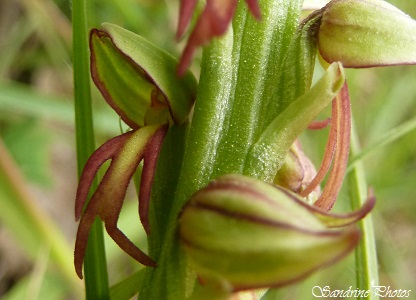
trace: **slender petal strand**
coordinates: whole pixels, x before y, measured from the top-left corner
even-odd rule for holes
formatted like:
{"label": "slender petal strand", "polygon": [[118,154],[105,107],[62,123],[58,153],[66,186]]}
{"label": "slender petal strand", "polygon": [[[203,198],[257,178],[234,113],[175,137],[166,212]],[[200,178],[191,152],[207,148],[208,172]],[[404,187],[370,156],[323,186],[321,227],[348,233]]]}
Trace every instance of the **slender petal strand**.
{"label": "slender petal strand", "polygon": [[179,16],[177,33],[176,35],[177,39],[181,38],[185,32],[188,26],[194,12],[197,1],[198,0],[182,0],[180,6],[180,11]]}
{"label": "slender petal strand", "polygon": [[373,208],[376,202],[376,199],[371,189],[369,189],[368,196],[367,200],[361,208],[357,211],[352,212],[344,214],[339,214],[327,212],[324,211],[315,206],[311,207],[317,209],[316,214],[317,217],[330,228],[341,227],[354,223],[364,218]]}
{"label": "slender petal strand", "polygon": [[313,121],[308,127],[308,129],[313,130],[320,130],[325,128],[331,124],[331,118],[327,118],[327,119],[319,121],[317,120]]}
{"label": "slender petal strand", "polygon": [[246,0],[247,5],[249,8],[254,17],[255,17],[260,20],[261,18],[261,13],[260,8],[258,2],[258,0]]}
{"label": "slender petal strand", "polygon": [[167,132],[168,126],[163,126],[157,130],[153,136],[148,142],[144,154],[144,161],[140,185],[139,198],[139,214],[141,222],[147,234],[150,234],[150,230],[148,216],[149,204],[151,193],[151,189],[153,182],[156,169],[157,161],[161,148],[164,139]]}
{"label": "slender petal strand", "polygon": [[364,218],[371,211],[375,204],[376,199],[371,189],[369,189],[368,198],[364,205],[358,210],[353,212],[340,214],[341,213],[335,213],[329,212],[316,206],[312,206],[307,203],[301,198],[293,197],[291,192],[281,188],[277,187],[278,188],[289,196],[292,196],[292,200],[296,202],[301,206],[305,207],[329,228],[342,227],[352,224]]}
{"label": "slender petal strand", "polygon": [[237,0],[208,0],[206,5],[197,22],[190,36],[181,58],[178,68],[178,72],[180,75],[184,74],[190,63],[194,52],[196,48],[207,43],[209,41],[214,37],[225,33],[231,21],[237,4]]}
{"label": "slender petal strand", "polygon": [[[322,163],[315,177],[305,189],[298,194],[303,197],[308,196],[311,192],[315,190],[316,188],[322,181],[326,175],[331,165],[334,155],[336,146],[337,136],[337,129],[334,123],[331,127],[327,144],[325,149],[324,156]],[[334,99],[332,103],[332,120],[338,120],[338,113],[337,109],[336,100]]]}
{"label": "slender petal strand", "polygon": [[330,175],[322,194],[320,198],[316,201],[314,205],[326,210],[331,210],[335,202],[344,178],[348,160],[350,142],[351,120],[351,114],[350,101],[347,84],[345,83],[340,93],[336,98],[337,107],[337,120],[334,120],[334,124],[337,128],[337,143],[334,158],[333,167],[331,170]]}

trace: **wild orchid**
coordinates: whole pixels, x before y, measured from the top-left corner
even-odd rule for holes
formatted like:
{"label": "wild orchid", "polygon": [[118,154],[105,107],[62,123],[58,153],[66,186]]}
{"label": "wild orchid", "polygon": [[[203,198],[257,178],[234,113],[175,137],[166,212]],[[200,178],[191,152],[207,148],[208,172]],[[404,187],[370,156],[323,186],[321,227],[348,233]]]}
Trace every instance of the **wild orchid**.
{"label": "wild orchid", "polygon": [[[350,146],[351,114],[350,99],[343,67],[361,67],[416,63],[416,22],[397,9],[380,0],[334,0],[300,22],[302,1],[208,0],[191,32],[179,63],[143,39],[115,25],[104,24],[102,29],[92,29],[90,40],[92,77],[105,99],[132,130],[108,141],[95,152],[87,163],[78,188],[76,203],[76,218],[82,215],[77,237],[74,261],[78,275],[82,277],[82,265],[89,229],[96,215],[104,221],[108,233],[126,252],[147,267],[139,295],[145,299],[205,299],[233,299],[242,291],[286,285],[300,280],[318,269],[336,262],[352,251],[360,239],[359,231],[352,225],[367,215],[374,205],[375,199],[371,192],[363,208],[351,213],[339,214],[330,212],[336,202],[346,171]],[[144,162],[139,197],[139,216],[148,236],[149,254],[144,253],[128,240],[116,225],[128,184],[142,158]],[[299,135],[307,129],[318,129],[330,125],[328,141],[321,166],[316,170],[300,146]],[[181,0],[177,38],[184,35],[196,8],[197,0]],[[112,163],[83,213],[83,209],[92,180],[100,166],[110,158]],[[188,68],[195,49],[205,44],[198,87]],[[324,68],[324,74],[312,85],[315,62],[318,56]],[[315,120],[331,102],[332,106],[331,118],[323,121]],[[328,178],[324,187],[319,186],[328,172]]]}

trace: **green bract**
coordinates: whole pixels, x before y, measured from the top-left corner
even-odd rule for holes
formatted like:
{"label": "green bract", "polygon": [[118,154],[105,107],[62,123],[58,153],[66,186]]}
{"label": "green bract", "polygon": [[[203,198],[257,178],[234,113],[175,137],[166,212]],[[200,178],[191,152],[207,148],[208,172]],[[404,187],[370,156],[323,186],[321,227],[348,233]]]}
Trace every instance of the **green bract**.
{"label": "green bract", "polygon": [[113,24],[103,23],[102,30],[92,29],[90,37],[91,59],[91,66],[92,78],[106,100],[128,125],[135,129],[146,125],[167,123],[172,121],[177,124],[184,122],[188,116],[196,96],[197,81],[189,70],[181,79],[176,74],[177,59],[149,42],[145,39],[127,30]]}
{"label": "green bract", "polygon": [[372,202],[353,215],[334,216],[306,204],[302,198],[286,189],[268,184],[258,180],[238,175],[226,175],[212,182],[208,186],[196,193],[185,207],[180,218],[180,235],[184,246],[191,259],[193,266],[202,279],[215,284],[229,291],[236,291],[264,287],[285,285],[305,277],[315,270],[331,263],[343,257],[353,249],[359,240],[359,232],[354,226],[341,229],[331,229],[335,219],[341,222],[337,224],[343,226],[362,218],[371,210]]}
{"label": "green bract", "polygon": [[346,67],[363,67],[404,64],[416,64],[416,21],[385,1],[377,0],[334,0],[320,11],[321,16],[318,37],[319,50],[323,58],[329,62],[339,61]]}

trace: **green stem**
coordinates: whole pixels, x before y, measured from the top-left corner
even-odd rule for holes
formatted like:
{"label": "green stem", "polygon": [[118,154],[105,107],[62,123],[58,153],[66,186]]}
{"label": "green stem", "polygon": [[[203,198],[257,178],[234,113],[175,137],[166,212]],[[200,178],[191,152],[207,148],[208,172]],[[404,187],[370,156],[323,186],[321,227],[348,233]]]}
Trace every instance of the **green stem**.
{"label": "green stem", "polygon": [[186,281],[190,280],[186,273],[186,264],[176,235],[177,221],[178,215],[182,207],[193,193],[208,183],[211,178],[214,159],[224,118],[223,112],[226,107],[231,87],[227,83],[218,88],[218,84],[214,86],[211,82],[228,83],[231,65],[232,32],[219,39],[214,41],[204,50],[200,82],[192,123],[186,145],[183,163],[177,189],[168,218],[168,223],[160,254],[156,257],[158,268],[147,268],[141,290],[138,299],[161,299],[174,300],[185,299],[186,289]]}
{"label": "green stem", "polygon": [[[377,286],[379,281],[378,274],[378,269],[376,247],[372,216],[369,215],[358,223],[362,233],[362,239],[355,251],[356,263],[356,270],[357,288],[361,290],[367,290],[371,291],[368,297],[358,299],[365,299],[376,300],[380,298],[374,294],[372,290],[372,286]],[[363,205],[367,198],[367,186],[364,169],[363,165],[361,161],[356,161],[353,168],[349,174],[350,188],[350,198],[353,209],[358,209]],[[358,137],[353,124],[351,138],[351,153],[353,156],[360,152]]]}
{"label": "green stem", "polygon": [[[72,19],[73,29],[73,52],[75,115],[76,135],[78,170],[79,177],[85,164],[91,154],[95,150],[94,141],[91,100],[89,66],[87,11],[87,0],[73,0],[73,15]],[[84,266],[86,294],[86,299],[109,299],[109,289],[102,223],[96,219],[91,229],[89,237]]]}

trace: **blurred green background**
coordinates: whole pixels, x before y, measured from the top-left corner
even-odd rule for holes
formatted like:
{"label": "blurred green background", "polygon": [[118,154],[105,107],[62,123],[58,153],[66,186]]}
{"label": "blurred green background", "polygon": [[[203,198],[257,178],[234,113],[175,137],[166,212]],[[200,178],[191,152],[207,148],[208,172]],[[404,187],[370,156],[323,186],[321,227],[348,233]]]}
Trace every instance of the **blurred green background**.
{"label": "blurred green background", "polygon": [[[72,90],[71,1],[61,0],[0,0],[0,299],[83,299],[82,283],[76,276],[72,266],[72,254],[76,225],[73,213],[74,198],[77,184]],[[363,159],[368,182],[375,190],[377,205],[373,212],[381,283],[394,289],[410,289],[416,292],[416,144],[416,67],[407,66],[347,71],[354,117],[364,155]],[[91,12],[90,27],[96,27],[103,22],[116,23],[138,33],[177,56],[183,47],[183,42],[177,43],[174,39],[179,1],[145,0],[89,0],[88,4]],[[350,255],[345,261],[318,273],[300,284],[283,289],[279,293],[279,299],[312,299],[311,288],[316,285],[330,285],[332,289],[348,289],[349,285],[355,286],[354,256]],[[94,119],[97,145],[119,133],[119,118],[106,105],[97,91],[93,88]],[[111,285],[116,283],[141,267],[113,244],[112,240],[106,239]],[[128,195],[119,225],[136,243],[145,244],[145,238],[138,219],[136,197],[133,191]],[[322,156],[328,129],[318,132],[307,132],[302,137],[304,148],[318,166]],[[395,5],[416,19],[416,2],[405,0],[390,0]],[[346,183],[336,208],[340,211],[350,210]],[[400,128],[407,132],[389,144],[375,147]],[[197,74],[198,57],[193,68]]]}

